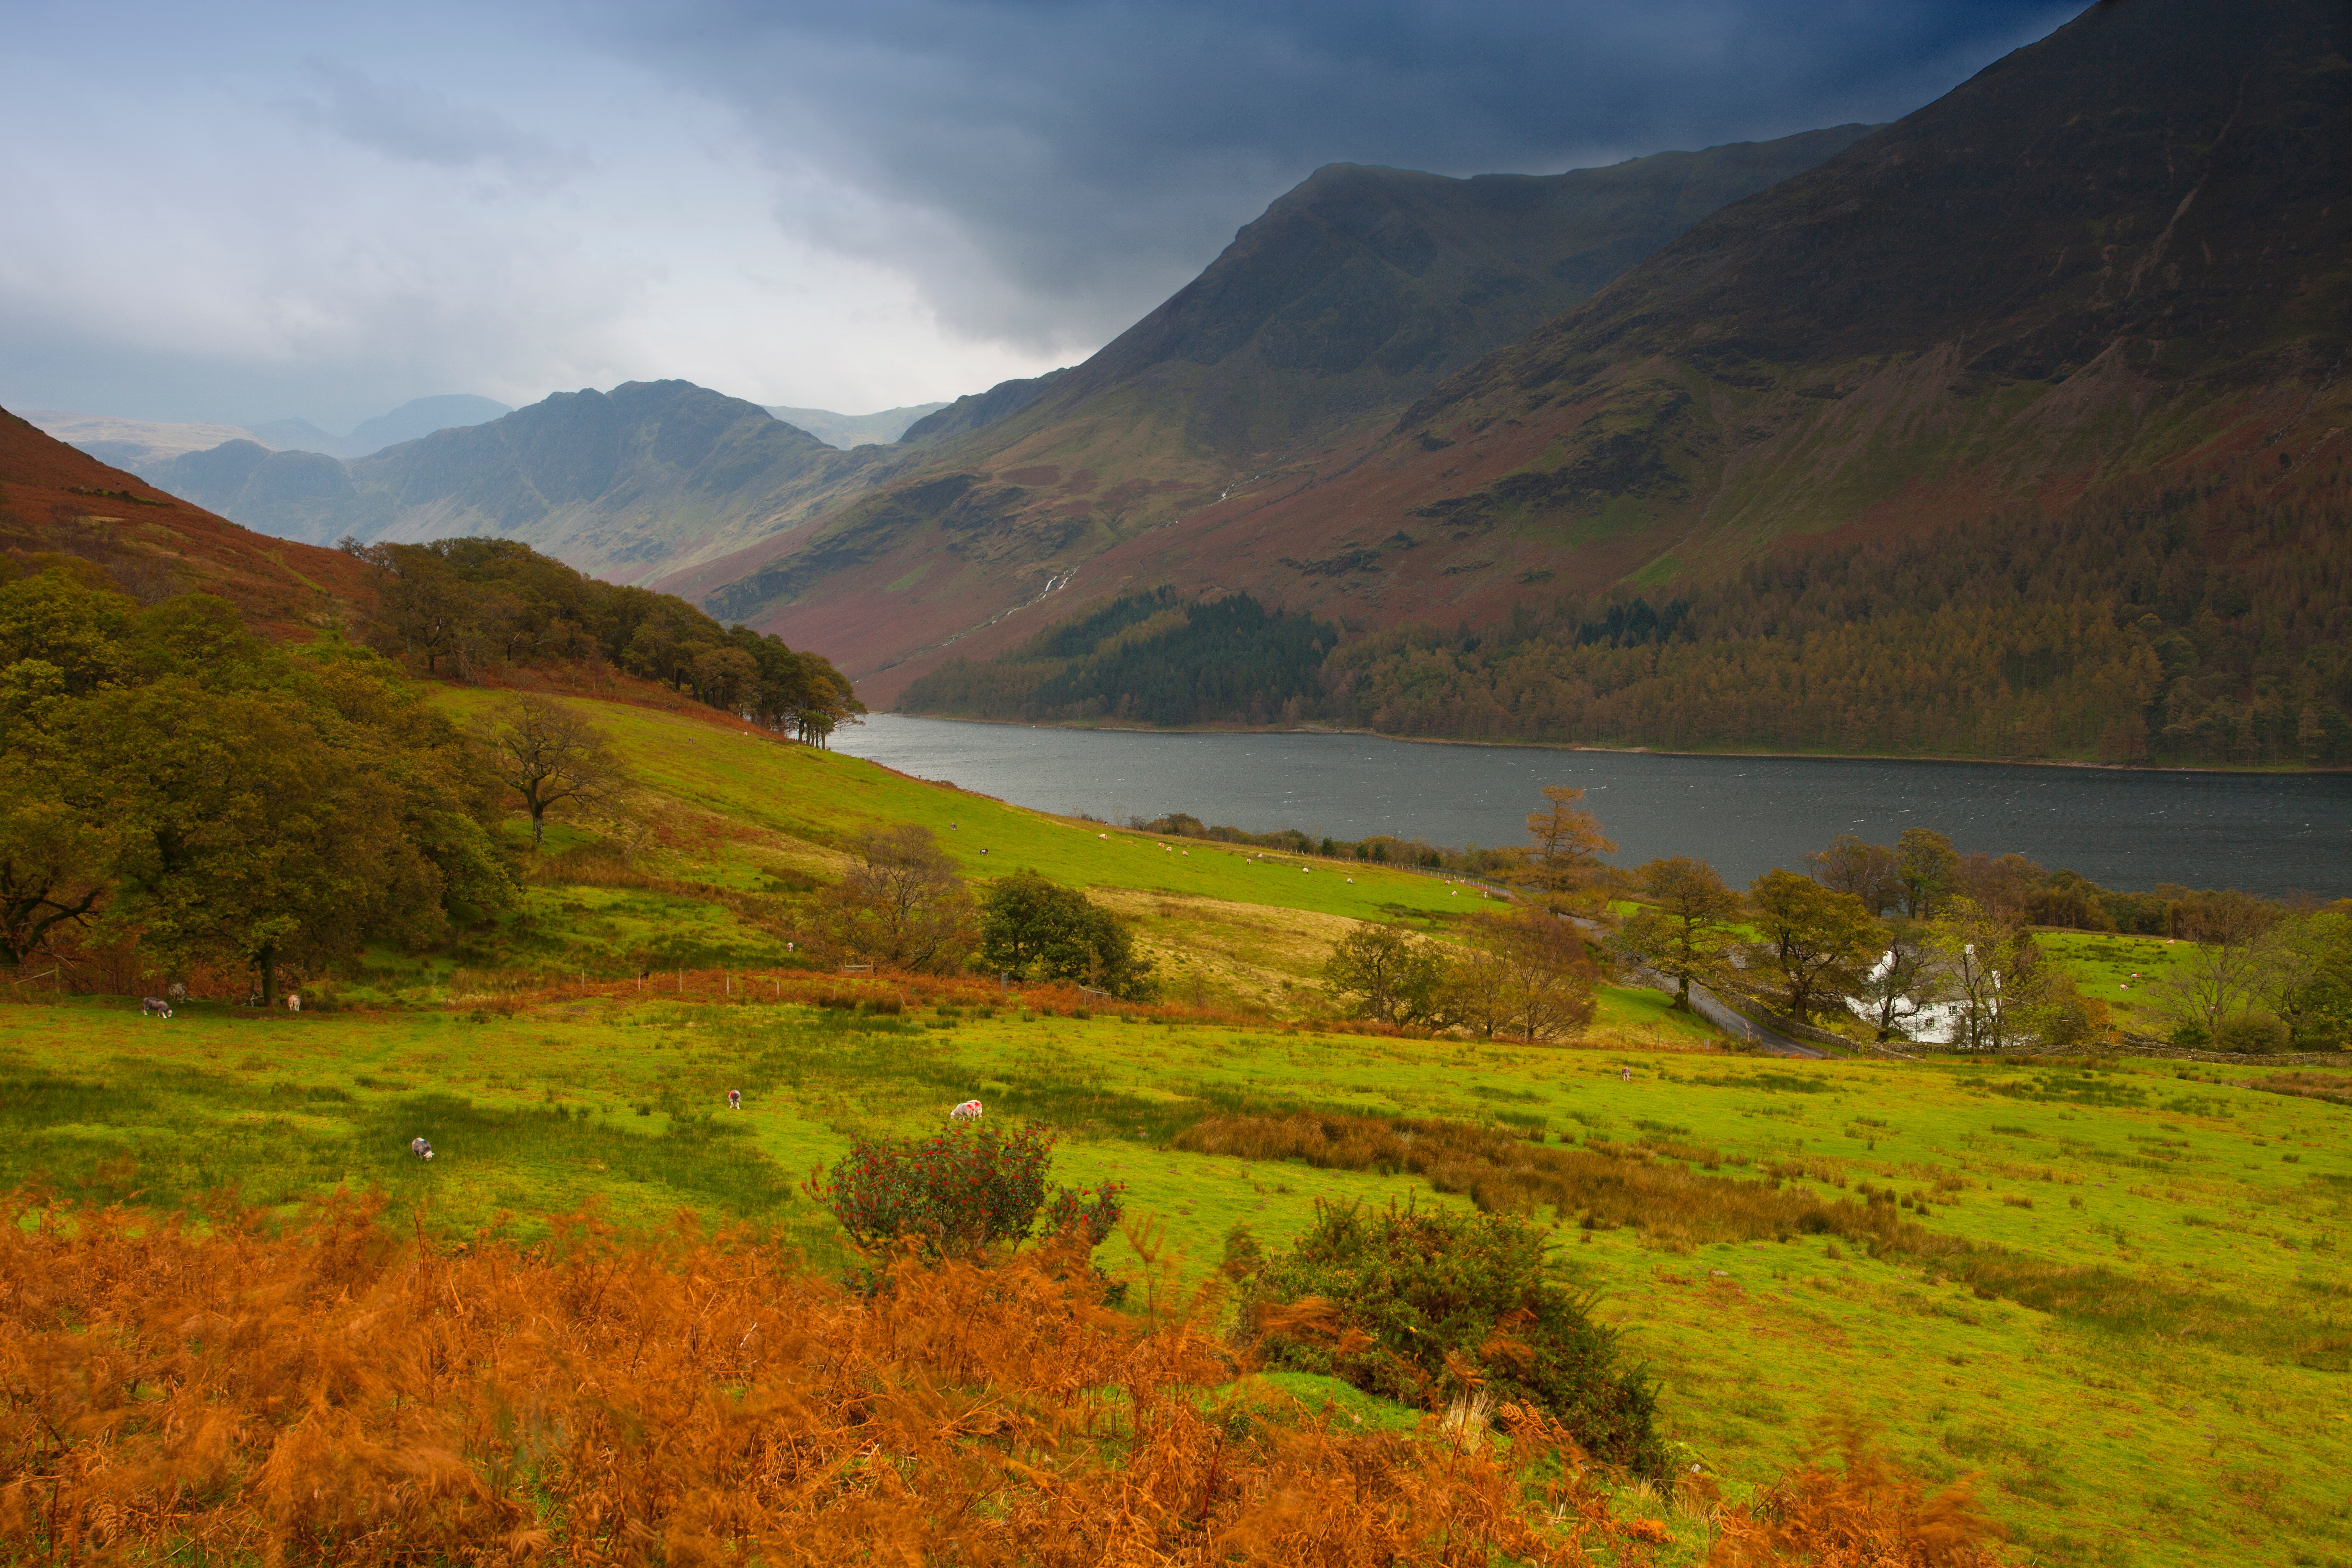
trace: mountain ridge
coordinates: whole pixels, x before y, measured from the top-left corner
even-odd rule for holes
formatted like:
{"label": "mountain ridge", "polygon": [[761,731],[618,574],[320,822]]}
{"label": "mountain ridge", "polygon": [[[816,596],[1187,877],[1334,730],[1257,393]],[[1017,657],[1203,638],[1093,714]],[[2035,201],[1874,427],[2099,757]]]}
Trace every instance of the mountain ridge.
{"label": "mountain ridge", "polygon": [[149,467],[152,481],[272,532],[320,544],[342,537],[398,542],[475,533],[517,540],[614,581],[639,583],[793,525],[843,487],[888,461],[892,448],[875,446],[840,452],[754,405],[678,380],[558,394],[485,424],[444,429],[348,464],[318,454],[268,451],[257,443],[236,442]]}
{"label": "mountain ridge", "polygon": [[[1413,621],[1487,626],[1561,593],[1689,591],[1793,541],[1866,540],[2028,504],[2053,510],[2095,485],[2268,447],[2300,463],[2352,422],[2351,385],[2334,369],[2352,316],[2352,183],[2345,168],[2352,131],[2342,17],[2311,0],[2266,6],[2258,27],[2212,0],[2115,0],[1790,181],[1720,209],[1582,304],[1444,380],[1387,426],[1087,562],[1071,604],[1158,581],[1204,593],[1246,589],[1269,603],[1372,628]],[[925,664],[901,663],[867,694],[879,706]],[[994,632],[970,645],[978,658],[1006,643]]]}
{"label": "mountain ridge", "polygon": [[1346,164],[1329,165],[1274,203],[1195,280],[1082,364],[966,399],[909,428],[900,446],[917,448],[887,481],[802,530],[659,580],[724,615],[826,639],[865,675],[948,631],[1001,618],[1099,554],[1324,447],[1379,428],[1448,371],[1515,337],[1715,208],[1829,156],[1867,130],[1852,124],[1762,142],[1666,153],[1553,175],[1447,176]]}

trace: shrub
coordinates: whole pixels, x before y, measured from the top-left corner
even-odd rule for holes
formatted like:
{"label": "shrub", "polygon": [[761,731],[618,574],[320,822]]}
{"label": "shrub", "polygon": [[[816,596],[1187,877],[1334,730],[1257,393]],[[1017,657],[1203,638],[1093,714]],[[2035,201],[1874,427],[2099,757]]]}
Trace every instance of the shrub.
{"label": "shrub", "polygon": [[858,1138],[828,1173],[812,1180],[809,1189],[858,1244],[876,1247],[912,1240],[929,1256],[970,1255],[999,1243],[1017,1243],[1031,1236],[1042,1213],[1054,1234],[1081,1225],[1091,1247],[1106,1238],[1120,1218],[1124,1184],[1103,1183],[1090,1192],[1063,1187],[1048,1194],[1047,1176],[1055,1138],[1050,1131],[1031,1123],[1008,1131],[986,1123],[957,1128],[911,1143]]}
{"label": "shrub", "polygon": [[2226,1052],[2249,1053],[2268,1053],[2288,1050],[2292,1042],[2287,1026],[2275,1016],[2260,1014],[2245,1014],[2223,1022],[2216,1032],[2213,1042],[2215,1048]]}
{"label": "shrub", "polygon": [[1288,1251],[1269,1261],[1246,1289],[1240,1330],[1275,1364],[1335,1376],[1375,1394],[1430,1407],[1476,1384],[1491,1396],[1537,1406],[1557,1420],[1594,1457],[1651,1475],[1663,1474],[1667,1459],[1655,1423],[1655,1389],[1641,1373],[1620,1366],[1614,1332],[1591,1322],[1588,1305],[1548,1272],[1543,1233],[1514,1216],[1318,1203],[1316,1223]]}

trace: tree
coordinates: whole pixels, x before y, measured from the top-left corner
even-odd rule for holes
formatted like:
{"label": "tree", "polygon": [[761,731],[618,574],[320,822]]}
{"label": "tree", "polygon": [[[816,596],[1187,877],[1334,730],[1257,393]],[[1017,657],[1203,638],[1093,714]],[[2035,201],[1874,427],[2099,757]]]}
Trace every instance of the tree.
{"label": "tree", "polygon": [[1748,947],[1750,957],[1776,973],[1786,994],[1790,1016],[1801,1022],[1809,1020],[1815,1005],[1825,995],[1845,995],[1855,990],[1876,948],[1877,928],[1856,896],[1829,889],[1809,878],[1775,868],[1750,884],[1751,919],[1762,940]]}
{"label": "tree", "polygon": [[1943,992],[1943,976],[1935,948],[1924,931],[1907,922],[1898,922],[1888,931],[1885,947],[1876,963],[1863,974],[1853,994],[1867,1005],[1880,1042],[1894,1038],[1903,1026],[1918,1018],[1938,1001]]}
{"label": "tree", "polygon": [[421,940],[441,931],[455,902],[494,909],[507,891],[481,826],[446,799],[448,784],[434,775],[437,759],[347,722],[328,705],[305,702],[298,692],[246,689],[215,693],[179,677],[95,699],[86,726],[119,847],[112,869],[121,889],[104,924],[137,937],[142,947],[175,970],[199,956],[233,959],[254,968],[264,1004],[275,1000],[278,968],[351,958],[371,939]]}
{"label": "tree", "polygon": [[1899,837],[1895,849],[1897,875],[1902,887],[1906,913],[1914,920],[1932,919],[1941,900],[1958,885],[1960,859],[1947,836],[1925,827],[1907,828]]}
{"label": "tree", "polygon": [[1866,843],[1852,834],[1841,834],[1824,849],[1812,856],[1817,879],[1832,890],[1853,894],[1874,918],[1902,900],[1904,891],[1895,851],[1885,846]]}
{"label": "tree", "polygon": [[107,890],[106,844],[96,826],[68,800],[56,780],[20,763],[0,765],[0,960],[15,972],[61,931],[85,927],[96,914]]}
{"label": "tree", "polygon": [[1395,1025],[1426,1021],[1434,1011],[1444,966],[1434,946],[1396,926],[1362,923],[1334,945],[1324,968],[1324,977],[1337,994],[1355,998],[1354,1010],[1360,1016]]}
{"label": "tree", "polygon": [[861,861],[820,899],[826,939],[840,951],[910,970],[946,973],[960,970],[975,945],[972,900],[957,876],[954,866],[926,827],[907,824],[876,832],[862,846]]}
{"label": "tree", "polygon": [[1451,967],[1443,996],[1447,1016],[1485,1037],[1517,1037],[1529,1044],[1580,1033],[1596,1012],[1599,973],[1578,927],[1547,910],[1531,908],[1487,923],[1484,946],[1463,954]]}
{"label": "tree", "polygon": [[1683,856],[1650,861],[1636,873],[1642,889],[1653,902],[1628,919],[1618,933],[1614,946],[1635,962],[1677,983],[1676,1009],[1690,1012],[1692,983],[1704,982],[1717,974],[1734,937],[1730,924],[1739,917],[1741,900],[1706,862]]}
{"label": "tree", "polygon": [[2226,1024],[2263,1005],[2278,1005],[2294,989],[2306,966],[2280,907],[2236,890],[2200,893],[2177,908],[2181,934],[2195,945],[2176,960],[2160,984],[2177,1024],[2192,1038],[2217,1039]]}
{"label": "tree", "polygon": [[624,770],[608,747],[601,731],[574,710],[537,696],[520,696],[507,702],[481,734],[499,780],[521,799],[530,817],[532,849],[541,847],[546,815],[558,805],[583,806],[609,799],[625,786]]}
{"label": "tree", "polygon": [[981,957],[984,965],[1024,979],[1034,973],[1045,979],[1094,985],[1129,1001],[1147,997],[1157,988],[1150,977],[1150,964],[1136,956],[1126,925],[1076,889],[1064,888],[1028,869],[998,879],[984,899],[981,927]]}
{"label": "tree", "polygon": [[1616,845],[1605,837],[1596,817],[1574,805],[1583,797],[1583,790],[1553,784],[1540,791],[1548,807],[1528,815],[1527,823],[1532,861],[1527,876],[1534,884],[1557,892],[1579,884],[1589,871],[1600,866],[1599,856],[1614,851]]}

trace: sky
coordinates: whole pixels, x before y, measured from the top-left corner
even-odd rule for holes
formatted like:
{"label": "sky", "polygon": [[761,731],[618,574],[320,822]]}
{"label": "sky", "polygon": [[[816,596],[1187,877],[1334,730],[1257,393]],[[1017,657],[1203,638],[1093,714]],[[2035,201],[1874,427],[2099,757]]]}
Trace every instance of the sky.
{"label": "sky", "polygon": [[859,412],[951,397],[1085,358],[1198,273],[1265,205],[1324,163],[1353,161],[1450,173],[1548,172],[1906,113],[2073,16],[2080,0],[866,0],[823,5],[730,0],[419,0],[399,5],[15,4],[0,94],[0,405],[140,419],[247,424],[299,416],[338,434],[415,395],[471,392],[519,405],[553,392],[674,375],[758,402]]}

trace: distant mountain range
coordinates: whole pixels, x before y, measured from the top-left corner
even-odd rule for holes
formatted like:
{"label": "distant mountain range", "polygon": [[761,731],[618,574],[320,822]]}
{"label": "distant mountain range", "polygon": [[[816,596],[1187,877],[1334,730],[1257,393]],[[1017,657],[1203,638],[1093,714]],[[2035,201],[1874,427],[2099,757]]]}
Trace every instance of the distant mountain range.
{"label": "distant mountain range", "polygon": [[[1658,155],[1597,171],[1458,180],[1392,170],[1328,168],[1278,203],[1198,282],[1084,365],[958,400],[853,417],[798,408],[844,441],[898,424],[897,440],[839,447],[763,408],[678,381],[562,395],[468,428],[447,430],[350,462],[246,439],[137,466],[145,477],[252,527],[311,542],[428,539],[474,531],[517,539],[594,574],[695,596],[710,585],[712,613],[741,620],[784,609],[845,563],[829,541],[854,537],[848,565],[866,567],[960,500],[959,519],[990,518],[988,559],[934,574],[917,605],[952,595],[944,615],[985,619],[1054,551],[1086,535],[1097,549],[1164,518],[1175,502],[1211,502],[1239,463],[1264,461],[1263,431],[1289,445],[1392,415],[1449,369],[1520,333],[1719,205],[1818,162],[1863,133],[1855,125],[1765,143]],[[1388,324],[1354,361],[1329,350],[1304,351],[1353,300]],[[1010,483],[982,483],[965,471],[980,453],[999,453]],[[1013,448],[1055,457],[1051,477]],[[1117,464],[1129,477],[1106,486],[1093,476]],[[896,611],[869,633],[897,637]]]}
{"label": "distant mountain range", "polygon": [[273,450],[299,450],[344,458],[361,458],[442,428],[479,424],[511,411],[508,405],[471,395],[446,395],[413,399],[385,415],[364,421],[346,437],[335,437],[304,419],[293,418],[248,426],[195,423],[156,423],[67,412],[36,411],[26,416],[38,428],[109,463],[136,468],[236,440],[249,440]]}
{"label": "distant mountain range", "polygon": [[744,402],[676,380],[557,395],[485,424],[444,429],[352,462],[243,439],[140,468],[152,481],[258,530],[323,545],[343,538],[410,542],[471,533],[513,539],[614,581],[641,583],[788,528],[860,483],[894,448],[868,446],[845,453]]}
{"label": "distant mountain range", "polygon": [[948,405],[942,402],[895,407],[866,415],[845,415],[821,409],[767,405],[766,411],[779,420],[796,426],[826,444],[845,450],[863,445],[887,444],[898,441],[909,426]]}
{"label": "distant mountain range", "polygon": [[[1452,177],[1334,164],[1274,203],[1192,283],[1084,363],[933,406],[868,416],[871,444],[846,422],[816,432],[679,381],[572,394],[349,462],[233,441],[146,468],[159,483],[256,526],[313,541],[496,533],[832,653],[877,708],[950,660],[971,672],[1060,623],[1170,588],[1181,601],[1241,592],[1329,629],[1360,685],[1379,676],[1363,639],[1408,626],[1444,628],[1467,658],[1487,628],[1559,626],[1572,648],[1594,626],[1768,637],[1788,605],[1808,625],[1856,624],[1883,585],[1857,579],[1843,622],[1769,573],[1866,546],[1895,574],[1935,529],[2000,516],[2036,539],[2083,499],[2103,550],[2133,552],[2134,529],[2169,531],[2135,587],[2103,564],[2096,595],[2068,614],[2150,618],[2102,657],[2162,700],[2116,733],[2194,729],[2222,760],[2284,754],[2301,742],[2212,740],[2230,703],[2294,728],[2264,689],[2329,691],[2352,670],[2294,666],[2333,613],[2294,602],[2285,549],[2329,551],[2352,426],[2352,69],[2339,0],[2108,0],[1905,119],[1543,176]],[[2294,631],[2177,703],[2199,615],[2233,625],[2273,604]],[[1537,733],[1564,699],[1549,686],[1479,695],[1493,734]],[[2185,495],[2247,514],[2189,545]],[[922,689],[969,694],[1020,686],[968,673]],[[2206,551],[2239,551],[2229,572],[2180,576]],[[2043,648],[2010,662],[2038,671],[2074,656]],[[1997,562],[1999,539],[1969,538],[1969,561]],[[1903,603],[1934,613],[1908,577]]]}

